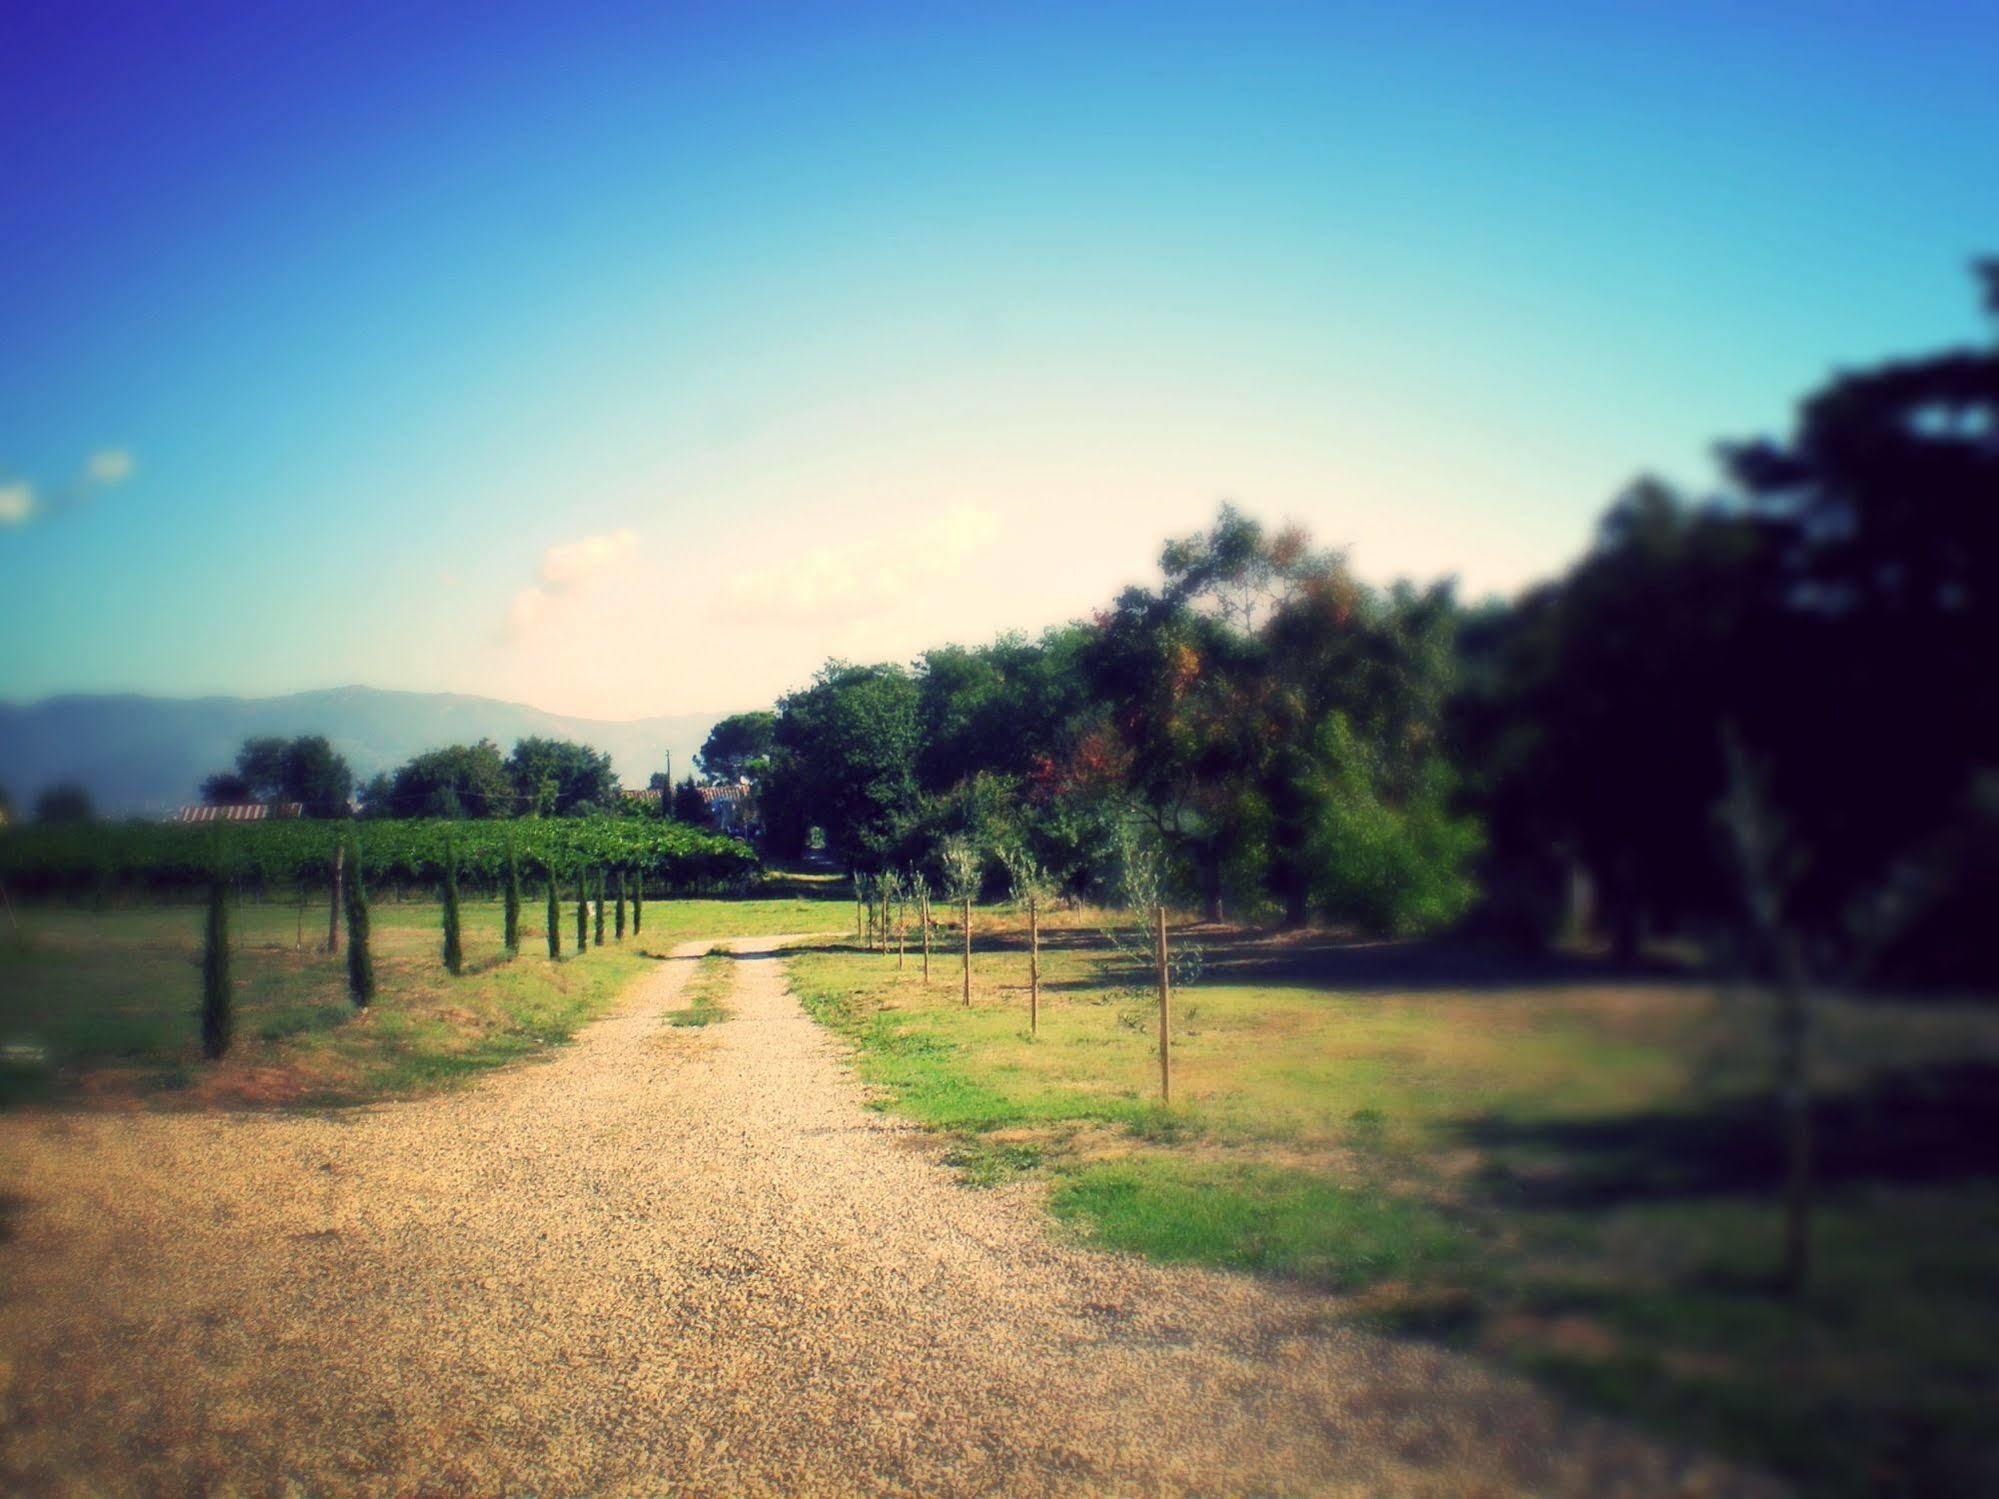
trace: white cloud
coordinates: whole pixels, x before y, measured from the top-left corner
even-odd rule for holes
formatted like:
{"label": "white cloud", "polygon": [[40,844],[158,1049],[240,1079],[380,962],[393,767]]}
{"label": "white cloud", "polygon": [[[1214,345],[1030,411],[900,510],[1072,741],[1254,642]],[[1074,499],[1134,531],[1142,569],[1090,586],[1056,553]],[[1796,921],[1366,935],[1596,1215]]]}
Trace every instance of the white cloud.
{"label": "white cloud", "polygon": [[34,515],[36,509],[35,496],[32,488],[26,481],[0,485],[0,525],[13,526],[24,524]]}
{"label": "white cloud", "polygon": [[867,612],[903,601],[925,586],[960,575],[971,558],[986,550],[999,536],[998,518],[990,511],[972,504],[957,504],[928,521],[897,534],[813,547],[766,567],[736,572],[728,580],[727,597],[735,612],[748,616],[778,615],[801,623],[837,616],[851,623]]}
{"label": "white cloud", "polygon": [[585,536],[575,541],[552,545],[544,552],[539,569],[539,582],[520,589],[511,600],[506,621],[506,637],[517,646],[537,643],[564,612],[565,601],[579,600],[597,591],[637,555],[638,535],[626,527],[616,531]]}
{"label": "white cloud", "polygon": [[92,453],[86,462],[85,475],[90,483],[108,487],[122,483],[131,477],[135,469],[135,460],[130,452],[122,449],[104,449]]}
{"label": "white cloud", "polygon": [[551,589],[565,591],[585,586],[597,577],[627,561],[637,552],[638,538],[633,530],[625,528],[614,532],[590,535],[573,542],[551,546],[544,555],[540,571],[544,583]]}

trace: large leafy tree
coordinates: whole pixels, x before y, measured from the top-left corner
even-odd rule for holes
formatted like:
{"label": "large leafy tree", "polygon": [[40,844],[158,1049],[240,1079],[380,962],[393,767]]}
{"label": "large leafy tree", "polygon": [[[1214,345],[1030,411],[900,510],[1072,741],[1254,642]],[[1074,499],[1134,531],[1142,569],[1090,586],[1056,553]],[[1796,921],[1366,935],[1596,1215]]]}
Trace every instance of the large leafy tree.
{"label": "large leafy tree", "polygon": [[617,801],[617,784],[610,755],[575,742],[532,736],[517,741],[505,765],[518,808],[540,815],[564,815],[610,807]]}
{"label": "large leafy tree", "polygon": [[774,712],[766,710],[731,715],[716,723],[696,756],[697,765],[710,780],[733,782],[745,777],[756,779],[764,769],[774,744],[776,717]]}
{"label": "large leafy tree", "polygon": [[395,771],[384,788],[370,784],[369,811],[384,803],[393,817],[481,818],[507,816],[516,809],[517,800],[512,781],[497,747],[488,739],[473,745],[454,745],[420,754]]}
{"label": "large leafy tree", "polygon": [[[1274,901],[1290,925],[1307,920],[1315,900],[1333,916],[1375,925],[1414,926],[1416,916],[1463,900],[1421,902],[1384,923],[1392,891],[1354,897],[1356,868],[1343,880],[1324,879],[1327,819],[1338,807],[1371,806],[1377,836],[1416,837],[1407,815],[1420,797],[1426,819],[1449,818],[1439,731],[1450,678],[1453,607],[1447,590],[1375,592],[1356,583],[1337,554],[1317,549],[1296,529],[1273,533],[1227,505],[1209,531],[1166,545],[1161,590],[1128,589],[1100,624],[1083,662],[1122,742],[1122,776],[1137,805],[1196,876],[1210,917],[1220,917],[1225,887],[1255,902]],[[1434,888],[1457,890],[1465,837],[1424,839],[1402,851],[1410,861],[1449,859]],[[1340,733],[1323,732],[1336,717]]]}
{"label": "large leafy tree", "polygon": [[308,816],[327,818],[346,816],[354,785],[353,770],[325,736],[309,735],[287,740],[280,737],[257,737],[245,740],[237,753],[234,771],[219,772],[203,781],[200,794],[206,803],[222,805],[259,800],[300,803]]}
{"label": "large leafy tree", "polygon": [[[1458,719],[1478,795],[1493,823],[1496,884],[1552,886],[1564,861],[1588,873],[1606,925],[1629,948],[1647,925],[1676,929],[1735,918],[1733,888],[1714,812],[1726,785],[1724,743],[1738,742],[1766,775],[1773,813],[1787,829],[1787,913],[1821,961],[1891,960],[1908,969],[1993,965],[1992,946],[1973,935],[1996,894],[1999,836],[1988,779],[1999,758],[1999,681],[1975,668],[1999,649],[1999,347],[1953,351],[1840,376],[1803,402],[1792,434],[1723,450],[1737,493],[1699,504],[1643,480],[1613,505],[1590,552],[1559,581],[1466,624],[1467,687]],[[1985,268],[1989,301],[1999,313],[1999,269]]]}
{"label": "large leafy tree", "polygon": [[[1799,914],[1824,931],[1842,925],[1864,942],[1891,938],[1852,930],[1883,892],[1898,884],[1928,887],[1929,920],[1908,912],[1899,942],[1905,966],[1925,966],[1947,950],[1981,954],[1984,972],[1999,971],[1990,943],[1969,935],[1999,892],[1992,877],[1999,840],[1988,784],[1999,759],[1999,629],[1999,341],[1842,375],[1805,400],[1789,438],[1728,448],[1729,471],[1745,492],[1748,514],[1774,534],[1775,667],[1755,684],[1757,701],[1780,707],[1744,738],[1771,763],[1771,793],[1800,842]],[[1987,309],[1999,318],[1999,261],[1980,266]]]}
{"label": "large leafy tree", "polygon": [[921,742],[918,686],[908,670],[894,665],[858,666],[833,661],[806,688],[785,697],[778,706],[772,755],[764,795],[767,821],[779,852],[801,848],[806,828],[819,825],[836,853],[866,868],[881,868],[895,856],[914,822],[918,790],[917,763]]}
{"label": "large leafy tree", "polygon": [[1547,929],[1557,923],[1567,873],[1582,870],[1594,886],[1598,918],[1628,955],[1648,927],[1674,927],[1715,912],[1725,889],[1711,816],[1724,781],[1720,724],[1731,715],[1777,716],[1748,687],[1774,673],[1764,583],[1769,541],[1764,530],[1729,506],[1693,503],[1655,480],[1639,480],[1622,495],[1603,519],[1590,551],[1561,580],[1528,594],[1514,609],[1472,622],[1464,632],[1469,669],[1459,748],[1496,836],[1490,884],[1516,894],[1528,886],[1541,892],[1538,911],[1522,911],[1521,920]]}
{"label": "large leafy tree", "polygon": [[87,789],[77,782],[64,782],[47,788],[37,797],[35,805],[35,821],[45,824],[79,823],[91,821],[95,815],[94,803]]}
{"label": "large leafy tree", "polygon": [[312,735],[295,738],[286,746],[282,763],[280,792],[284,800],[300,802],[308,816],[324,818],[346,816],[355,778],[346,760],[335,751],[325,736]]}

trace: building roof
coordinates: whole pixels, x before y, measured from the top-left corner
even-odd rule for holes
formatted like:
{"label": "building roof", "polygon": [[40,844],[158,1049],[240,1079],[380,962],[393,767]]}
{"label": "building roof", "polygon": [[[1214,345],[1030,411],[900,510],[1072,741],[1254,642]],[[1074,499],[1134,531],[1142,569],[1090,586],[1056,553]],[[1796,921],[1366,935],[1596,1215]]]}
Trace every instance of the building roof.
{"label": "building roof", "polygon": [[253,802],[237,804],[191,804],[180,807],[176,820],[183,823],[243,822],[302,817],[304,810],[303,803],[295,802],[269,804]]}

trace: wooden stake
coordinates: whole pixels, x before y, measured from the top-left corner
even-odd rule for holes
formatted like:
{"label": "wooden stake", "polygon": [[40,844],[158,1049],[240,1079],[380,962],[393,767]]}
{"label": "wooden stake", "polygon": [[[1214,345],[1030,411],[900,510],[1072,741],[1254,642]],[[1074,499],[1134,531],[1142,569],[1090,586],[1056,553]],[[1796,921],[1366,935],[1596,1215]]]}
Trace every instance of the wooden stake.
{"label": "wooden stake", "polygon": [[922,947],[922,973],[923,981],[927,986],[930,976],[930,920],[927,889],[922,895],[920,901],[920,916]]}
{"label": "wooden stake", "polygon": [[1030,894],[1028,904],[1030,939],[1030,1035],[1038,1035],[1039,986],[1038,943],[1038,906],[1036,897]]}
{"label": "wooden stake", "polygon": [[899,891],[896,902],[896,925],[897,967],[899,971],[904,968],[906,955],[906,901]]}
{"label": "wooden stake", "polygon": [[971,961],[972,947],[971,924],[971,911],[972,903],[970,897],[966,896],[963,902],[963,1005],[969,1008],[971,1001]]}
{"label": "wooden stake", "polygon": [[1168,962],[1167,927],[1166,913],[1163,904],[1156,908],[1156,954],[1159,1003],[1159,1059],[1162,1103],[1171,1103],[1171,1080],[1169,1047],[1170,1027],[1170,978]]}

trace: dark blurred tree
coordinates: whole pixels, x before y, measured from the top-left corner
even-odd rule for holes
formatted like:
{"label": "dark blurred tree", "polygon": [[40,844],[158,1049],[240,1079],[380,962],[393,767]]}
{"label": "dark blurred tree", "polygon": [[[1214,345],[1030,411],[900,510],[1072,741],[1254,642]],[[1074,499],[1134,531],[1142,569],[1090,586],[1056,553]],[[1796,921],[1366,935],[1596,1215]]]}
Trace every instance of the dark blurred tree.
{"label": "dark blurred tree", "polygon": [[255,790],[239,772],[225,771],[208,776],[201,784],[200,796],[203,803],[213,806],[239,805],[253,801],[255,797]]}
{"label": "dark blurred tree", "polygon": [[697,766],[711,781],[734,782],[743,777],[756,778],[761,772],[773,746],[776,716],[772,711],[755,711],[732,715],[721,720],[713,727],[695,758]]}
{"label": "dark blurred tree", "polygon": [[[1748,496],[1748,513],[1773,532],[1776,667],[1756,683],[1756,694],[1770,710],[1760,725],[1743,724],[1744,737],[1771,764],[1771,796],[1807,850],[1799,901],[1821,932],[1848,923],[1917,845],[1959,824],[1976,801],[1979,778],[1999,764],[1999,616],[1999,342],[1841,375],[1805,400],[1790,438],[1726,448],[1729,470]],[[1946,932],[1914,918],[1896,942],[1912,960]],[[1999,262],[1979,267],[1988,308],[1999,315]],[[1943,894],[1989,908],[1999,886],[1972,893],[1959,884]]]}
{"label": "dark blurred tree", "polygon": [[281,794],[284,784],[288,741],[278,736],[263,736],[245,739],[236,756],[236,772],[248,786],[256,799],[275,799]]}
{"label": "dark blurred tree", "polygon": [[324,736],[310,735],[289,740],[269,736],[246,739],[237,753],[235,769],[210,776],[201,784],[201,800],[212,805],[235,805],[255,801],[300,803],[306,816],[332,819],[349,815],[349,800],[355,783],[351,769]]}
{"label": "dark blurred tree", "polygon": [[334,751],[329,740],[323,736],[309,735],[293,739],[283,750],[279,799],[302,804],[306,816],[317,818],[338,818],[347,816],[354,783],[352,770],[344,758]]}
{"label": "dark blurred tree", "polygon": [[358,796],[361,806],[361,816],[365,818],[387,818],[396,816],[393,777],[387,773],[379,773],[372,777],[360,788]]}
{"label": "dark blurred tree", "polygon": [[[1999,761],[1999,680],[1971,664],[1992,660],[1999,645],[1999,347],[1961,350],[1840,376],[1804,401],[1790,438],[1733,445],[1723,452],[1740,496],[1698,504],[1643,480],[1613,505],[1589,554],[1557,582],[1464,621],[1465,684],[1454,721],[1475,797],[1492,825],[1493,884],[1555,890],[1565,864],[1588,872],[1604,927],[1630,952],[1647,926],[1681,931],[1735,921],[1726,844],[1710,814],[1727,786],[1722,727],[1730,724],[1766,777],[1771,812],[1788,830],[1801,865],[1787,915],[1815,963],[1850,967],[1865,960],[1910,973],[1943,957],[1958,977],[1999,972],[1999,948],[1969,935],[1999,895],[1999,820],[1985,815],[1984,778]],[[1999,297],[1999,273],[1986,266],[1987,302]]]}
{"label": "dark blurred tree", "polygon": [[676,820],[694,827],[705,828],[710,826],[712,821],[707,800],[703,797],[699,788],[691,776],[682,781],[672,794],[672,815]]}
{"label": "dark blurred tree", "polygon": [[1718,727],[1724,716],[1743,707],[1743,683],[1769,673],[1772,650],[1763,582],[1769,548],[1764,529],[1727,506],[1693,503],[1653,479],[1628,488],[1602,520],[1592,549],[1558,582],[1530,592],[1513,609],[1472,622],[1463,632],[1467,700],[1459,713],[1459,756],[1472,770],[1474,796],[1491,825],[1495,848],[1488,884],[1514,893],[1527,884],[1542,891],[1539,925],[1555,928],[1570,863],[1588,872],[1595,891],[1597,920],[1629,957],[1649,926],[1663,929],[1726,910],[1728,885],[1709,814],[1725,784]]}
{"label": "dark blurred tree", "polygon": [[63,782],[45,789],[37,798],[35,806],[35,821],[46,824],[78,823],[92,821],[95,816],[94,803],[88,791],[77,782]]}

